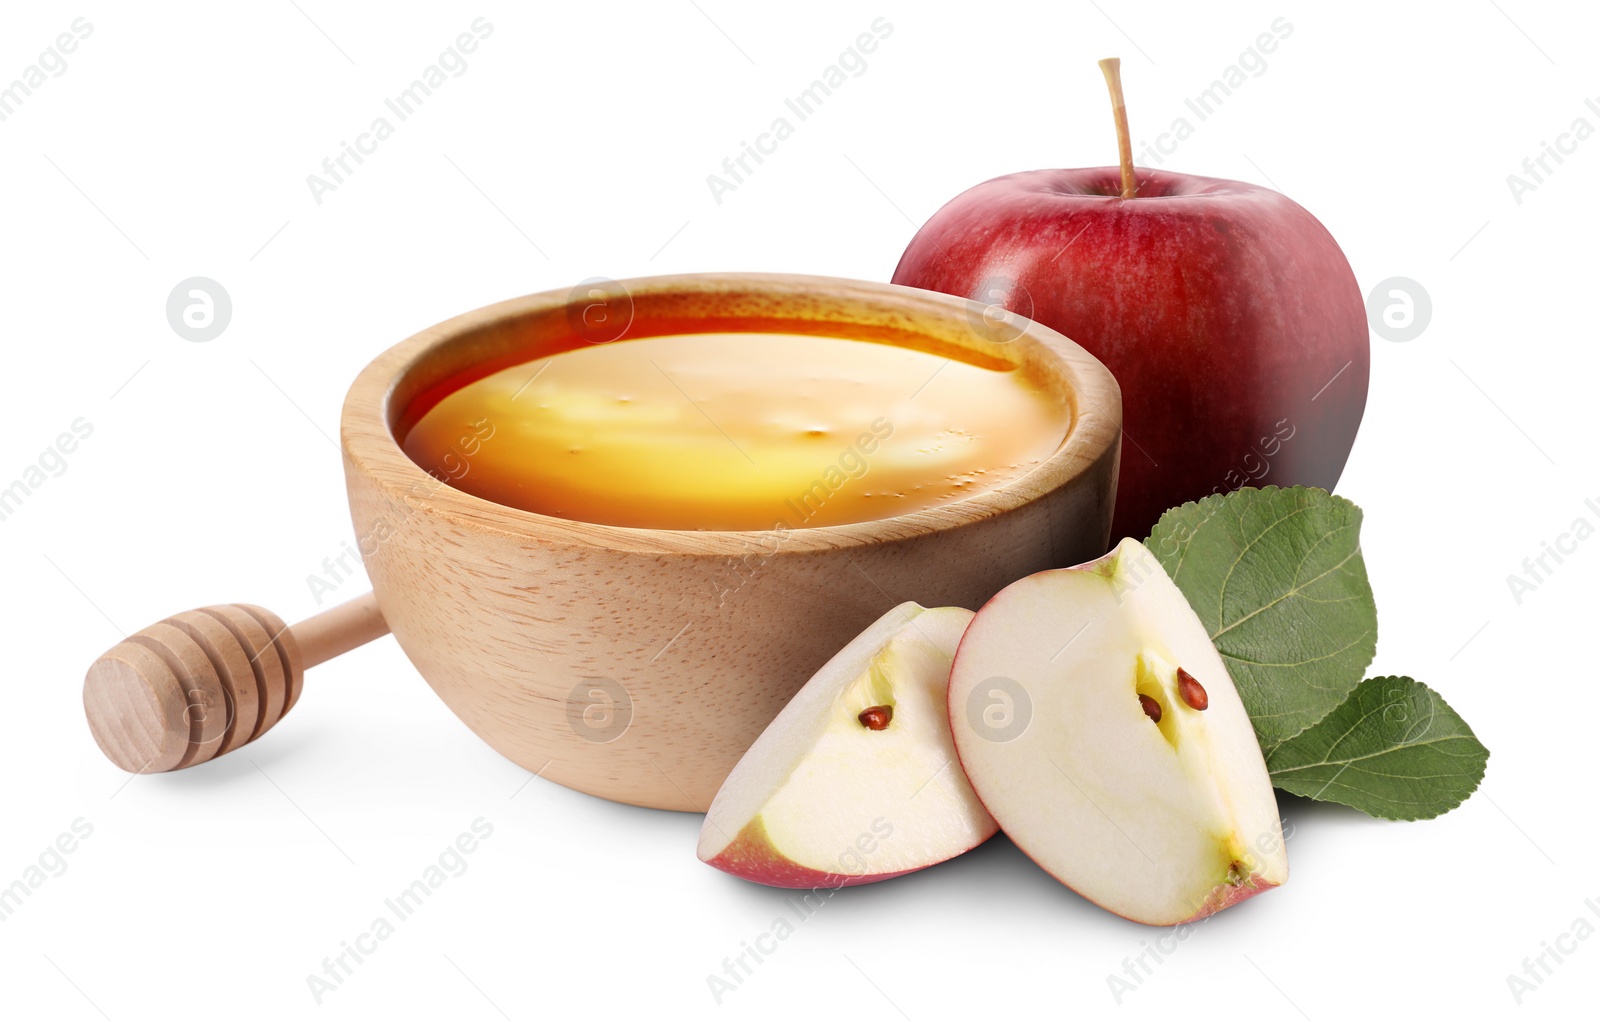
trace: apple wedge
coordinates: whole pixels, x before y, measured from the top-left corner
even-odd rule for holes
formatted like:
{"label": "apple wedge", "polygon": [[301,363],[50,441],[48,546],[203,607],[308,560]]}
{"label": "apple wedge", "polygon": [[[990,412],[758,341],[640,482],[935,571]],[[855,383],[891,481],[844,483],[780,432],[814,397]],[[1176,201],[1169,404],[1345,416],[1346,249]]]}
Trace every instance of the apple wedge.
{"label": "apple wedge", "polygon": [[956,763],[946,711],[946,690],[953,653],[973,613],[958,607],[926,608],[909,601],[889,611],[824,665],[769,724],[727,778],[708,810],[697,849],[701,860],[731,874],[766,885],[790,888],[838,887],[874,882],[915,871],[963,853],[993,835],[997,828]]}
{"label": "apple wedge", "polygon": [[949,716],[961,763],[979,798],[1018,847],[1059,880],[1110,911],[1139,922],[1164,926],[1197,919],[1287,881],[1287,862],[1277,806],[1251,722],[1208,632],[1155,558],[1139,542],[1126,538],[1106,557],[1077,567],[1034,574],[1007,586],[978,612],[958,647],[949,687]]}

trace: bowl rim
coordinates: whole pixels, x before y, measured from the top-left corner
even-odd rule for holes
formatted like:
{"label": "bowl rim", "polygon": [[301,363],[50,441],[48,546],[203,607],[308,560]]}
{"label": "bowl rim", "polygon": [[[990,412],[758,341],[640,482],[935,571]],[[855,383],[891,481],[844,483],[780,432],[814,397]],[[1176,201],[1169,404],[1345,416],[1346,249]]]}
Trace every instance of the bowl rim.
{"label": "bowl rim", "polygon": [[[508,299],[461,314],[427,328],[389,348],[364,367],[349,387],[341,414],[341,443],[347,474],[359,473],[378,485],[386,499],[449,518],[455,526],[539,543],[660,555],[748,556],[760,540],[780,539],[772,554],[816,553],[912,539],[969,526],[1022,507],[1068,484],[1106,457],[1120,454],[1122,394],[1114,376],[1097,358],[1055,330],[994,306],[921,288],[834,277],[775,273],[715,272],[585,281],[576,288],[550,290]],[[1055,451],[1031,471],[1003,486],[982,491],[950,503],[883,518],[843,524],[748,530],[698,530],[632,527],[561,518],[496,503],[450,486],[413,461],[403,450],[393,428],[402,410],[395,400],[404,382],[414,392],[450,376],[450,372],[423,373],[444,353],[499,330],[510,331],[533,316],[571,309],[589,283],[621,286],[632,302],[688,297],[731,302],[769,301],[839,316],[803,321],[837,323],[840,331],[867,322],[927,339],[933,350],[950,344],[1042,370],[1064,386],[1070,417],[1067,433]]]}

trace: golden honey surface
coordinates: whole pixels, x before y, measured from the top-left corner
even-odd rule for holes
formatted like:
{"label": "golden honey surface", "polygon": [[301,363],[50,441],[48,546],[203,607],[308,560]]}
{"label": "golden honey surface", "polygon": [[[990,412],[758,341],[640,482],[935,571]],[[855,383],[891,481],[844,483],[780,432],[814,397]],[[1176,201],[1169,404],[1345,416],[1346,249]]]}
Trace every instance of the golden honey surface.
{"label": "golden honey surface", "polygon": [[709,333],[641,338],[581,348],[512,366],[451,391],[418,419],[401,444],[414,461],[456,488],[501,504],[567,519],[644,528],[761,530],[863,522],[941,505],[1014,481],[1055,453],[1071,424],[1065,399],[1022,370],[995,370],[907,348],[847,339],[785,334]]}

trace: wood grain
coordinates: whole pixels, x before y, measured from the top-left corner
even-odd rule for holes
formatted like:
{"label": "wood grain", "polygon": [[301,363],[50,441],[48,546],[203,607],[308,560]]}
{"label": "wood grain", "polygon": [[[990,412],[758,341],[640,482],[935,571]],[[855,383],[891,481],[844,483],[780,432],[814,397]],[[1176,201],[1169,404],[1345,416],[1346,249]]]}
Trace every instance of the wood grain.
{"label": "wood grain", "polygon": [[[262,736],[294,706],[303,681],[304,663],[294,632],[271,612],[245,604],[229,604],[180,613],[130,635],[92,663],[84,683],[84,707],[92,735],[109,760],[130,773],[151,773],[179,769],[205,762]],[[346,603],[335,623],[356,620]],[[313,635],[321,633],[313,622]]]}

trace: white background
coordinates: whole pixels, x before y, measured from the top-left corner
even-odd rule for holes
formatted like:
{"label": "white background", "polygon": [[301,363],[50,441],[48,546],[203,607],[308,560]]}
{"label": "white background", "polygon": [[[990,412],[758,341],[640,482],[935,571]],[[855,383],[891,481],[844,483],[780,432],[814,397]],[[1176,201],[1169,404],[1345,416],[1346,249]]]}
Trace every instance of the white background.
{"label": "white background", "polygon": [[[80,816],[94,832],[0,929],[0,1013],[19,1018],[443,1014],[461,1018],[606,1016],[951,1017],[973,1014],[1279,1017],[1512,1012],[1506,978],[1600,901],[1594,812],[1597,540],[1584,545],[1518,606],[1505,580],[1600,499],[1595,448],[1596,138],[1517,204],[1505,178],[1580,115],[1600,129],[1596,11],[1552,4],[1268,6],[1089,2],[965,6],[695,3],[425,5],[268,0],[248,5],[10,4],[0,20],[0,83],[17,74],[81,15],[94,34],[0,126],[0,485],[10,484],[79,416],[94,433],[0,530],[6,696],[0,758],[0,886],[11,883]],[[695,861],[698,816],[625,808],[535,780],[475,739],[435,698],[389,638],[312,672],[300,707],[259,744],[191,772],[129,779],[99,755],[81,718],[81,671],[123,633],[190,606],[243,599],[297,620],[316,609],[305,579],[351,538],[334,435],[344,388],[369,358],[418,329],[471,307],[592,277],[707,270],[779,270],[887,280],[914,228],[960,190],[1003,172],[1113,162],[1115,146],[1097,57],[1122,55],[1135,140],[1153,138],[1280,16],[1294,32],[1165,166],[1277,186],[1319,216],[1345,248],[1364,292],[1388,276],[1413,277],[1433,296],[1432,324],[1409,344],[1373,338],[1372,398],[1340,491],[1365,507],[1364,548],[1383,620],[1375,673],[1409,673],[1442,691],[1494,752],[1482,790],[1436,821],[1396,825],[1284,796],[1293,874],[1287,886],[1213,918],[1117,1007],[1106,978],[1161,933],[1113,917],[1058,885],[1001,838],[947,866],[835,897],[718,1007],[705,979],[780,914],[785,894],[736,881]],[[318,1008],[305,980],[480,816],[495,828],[477,854]],[[319,207],[305,180],[481,14],[495,30],[452,78]],[[894,34],[746,183],[716,205],[704,181],[881,15]],[[163,314],[173,284],[194,274],[216,278],[232,293],[233,323],[210,344],[180,340]],[[1524,1001],[1527,1016],[1590,1014],[1600,982],[1600,938],[1591,938]]]}

